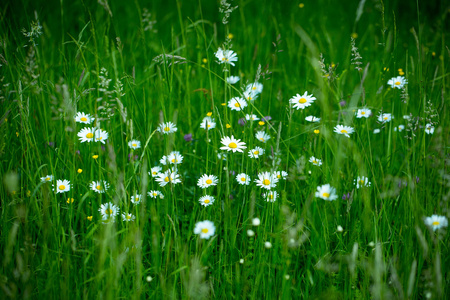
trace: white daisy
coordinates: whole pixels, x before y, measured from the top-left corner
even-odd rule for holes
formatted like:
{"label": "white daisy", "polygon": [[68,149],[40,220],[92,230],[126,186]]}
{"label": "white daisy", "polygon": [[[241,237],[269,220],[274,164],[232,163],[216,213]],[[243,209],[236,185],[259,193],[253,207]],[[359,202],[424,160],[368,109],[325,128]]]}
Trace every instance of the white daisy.
{"label": "white daisy", "polygon": [[425,132],[428,134],[433,134],[435,129],[435,127],[428,123],[425,126]]}
{"label": "white daisy", "polygon": [[105,142],[108,138],[108,133],[105,131],[101,129],[97,129],[94,134],[95,141],[98,142],[102,142],[100,143],[105,144]]}
{"label": "white daisy", "polygon": [[167,160],[168,160],[170,164],[175,164],[175,165],[183,163],[182,162],[184,157],[177,151],[173,151],[167,156]]}
{"label": "white daisy", "polygon": [[134,204],[139,204],[141,200],[142,196],[141,194],[136,194],[130,197],[131,198],[130,201]]}
{"label": "white daisy", "polygon": [[77,135],[79,138],[81,143],[86,142],[90,142],[94,140],[94,138],[95,128],[93,128],[85,127],[80,130]]}
{"label": "white daisy", "polygon": [[321,118],[320,118],[310,115],[311,116],[307,116],[305,119],[306,121],[313,122],[320,122]]}
{"label": "white daisy", "polygon": [[203,119],[200,125],[200,128],[207,130],[208,130],[212,129],[216,127],[216,124],[213,118],[206,116],[208,117],[203,118]]}
{"label": "white daisy", "polygon": [[271,138],[270,135],[269,135],[263,131],[258,131],[255,135],[256,138],[262,142],[265,143]]}
{"label": "white daisy", "polygon": [[56,185],[57,186],[53,185],[53,187],[57,194],[58,193],[62,193],[70,191],[70,181],[63,179],[65,180],[57,180]]}
{"label": "white daisy", "polygon": [[350,133],[351,135],[354,131],[355,130],[351,127],[350,126],[336,125],[334,129],[334,132],[345,135],[346,137],[350,137]]}
{"label": "white daisy", "polygon": [[160,191],[152,190],[148,192],[148,196],[155,199],[159,197],[160,199],[164,199],[164,196]]}
{"label": "white daisy", "polygon": [[263,149],[260,147],[256,146],[255,148],[250,150],[248,154],[250,158],[258,158],[262,155],[264,154],[264,149]]}
{"label": "white daisy", "polygon": [[129,213],[122,213],[122,219],[124,222],[128,222],[133,221],[135,220],[135,216],[133,214]]}
{"label": "white daisy", "polygon": [[105,193],[106,189],[107,191],[109,187],[109,184],[104,180],[102,181],[95,181],[91,182],[90,187],[92,190],[98,193]]}
{"label": "white daisy", "polygon": [[434,232],[435,231],[443,227],[447,227],[448,225],[448,221],[446,217],[445,216],[433,215],[430,217],[426,217],[424,221],[425,225],[426,225],[432,228]]}
{"label": "white daisy", "polygon": [[354,181],[354,183],[358,189],[362,187],[367,187],[371,186],[371,182],[369,182],[367,177],[363,176],[358,176]]}
{"label": "white daisy", "polygon": [[363,109],[358,109],[357,114],[356,112],[356,117],[359,118],[368,118],[372,113],[370,109],[366,108],[361,108]]}
{"label": "white daisy", "polygon": [[203,189],[215,185],[213,186],[217,185],[218,181],[218,180],[217,176],[204,174],[204,175],[201,176],[198,181],[198,186]]}
{"label": "white daisy", "polygon": [[277,179],[281,179],[286,180],[286,179],[288,175],[288,173],[284,171],[275,171],[274,173],[273,171],[273,176],[277,178]]}
{"label": "white daisy", "polygon": [[167,134],[173,133],[177,131],[177,128],[175,124],[171,122],[165,122],[167,123],[162,123],[158,126],[158,130],[160,133]]}
{"label": "white daisy", "polygon": [[313,155],[311,158],[310,156],[309,162],[313,164],[313,165],[320,166],[322,165],[322,160],[314,157]]}
{"label": "white daisy", "polygon": [[220,147],[221,151],[222,150],[232,151],[234,154],[237,150],[237,152],[243,152],[243,149],[246,149],[245,143],[244,142],[240,142],[240,139],[235,139],[233,135],[232,134],[231,138],[226,136],[221,139],[221,143],[225,146]]}
{"label": "white daisy", "polygon": [[218,50],[215,54],[216,58],[218,59],[218,63],[221,64],[225,63],[235,66],[234,62],[238,60],[237,54],[234,51],[230,50],[223,50],[220,48],[218,48]]}
{"label": "white daisy", "polygon": [[163,173],[159,173],[155,180],[158,182],[161,187],[163,187],[169,183],[176,184],[181,182],[180,177],[176,170],[173,170],[169,169]]}
{"label": "white daisy", "polygon": [[141,142],[137,140],[132,140],[128,142],[128,146],[132,149],[136,149],[141,148]]}
{"label": "white daisy", "polygon": [[160,160],[160,164],[164,165],[164,166],[170,163],[169,158],[168,160],[168,156],[164,155],[163,156]]}
{"label": "white daisy", "polygon": [[162,167],[158,166],[154,166],[156,167],[151,168],[151,171],[147,173],[153,177],[156,177],[160,172],[162,169]]}
{"label": "white daisy", "polygon": [[258,82],[254,82],[247,85],[245,90],[248,91],[254,92],[254,93],[258,94],[262,93],[263,89],[263,84],[262,84]]}
{"label": "white daisy", "polygon": [[48,175],[44,177],[42,177],[40,178],[41,182],[48,182],[52,181],[54,177],[52,176],[54,175]]}
{"label": "white daisy", "polygon": [[306,107],[310,106],[316,99],[312,94],[310,95],[306,94],[308,93],[306,92],[301,96],[298,94],[289,100],[292,105],[293,103],[293,108],[299,109],[303,109]]}
{"label": "white daisy", "polygon": [[241,111],[242,110],[247,106],[247,102],[243,98],[237,97],[233,97],[235,98],[230,99],[228,103],[228,107],[232,109],[231,110]]}
{"label": "white daisy", "polygon": [[246,120],[249,121],[255,121],[260,120],[256,115],[252,114],[246,114],[245,117]]}
{"label": "white daisy", "polygon": [[275,191],[270,191],[268,192],[263,194],[263,196],[267,202],[275,202],[278,195],[279,194]]}
{"label": "white daisy", "polygon": [[379,129],[375,129],[374,128],[373,133],[376,134],[380,133],[381,130]]}
{"label": "white daisy", "polygon": [[215,232],[215,228],[214,223],[208,220],[203,221],[195,223],[194,232],[195,234],[199,234],[201,239],[208,239],[212,236],[213,236]]}
{"label": "white daisy", "polygon": [[255,179],[256,185],[269,190],[272,188],[276,187],[276,183],[278,182],[278,178],[269,172],[258,173],[258,178],[256,181]]}
{"label": "white daisy", "polygon": [[215,198],[209,195],[204,195],[206,196],[202,196],[199,200],[200,204],[204,206],[208,206],[213,204],[215,200]]}
{"label": "white daisy", "polygon": [[233,84],[237,83],[240,79],[240,77],[238,76],[228,76],[230,77],[226,77],[228,78],[226,79],[229,84]]}
{"label": "white daisy", "polygon": [[250,176],[244,173],[241,173],[236,176],[236,178],[237,182],[242,185],[249,185],[251,181],[251,180]]}
{"label": "white daisy", "polygon": [[331,187],[331,185],[329,184],[324,184],[326,185],[318,186],[315,195],[315,197],[318,197],[328,201],[331,201],[337,199],[336,190],[335,188]]}
{"label": "white daisy", "polygon": [[403,125],[399,125],[399,126],[394,128],[394,131],[398,131],[399,132],[403,131],[405,128],[405,126]]}
{"label": "white daisy", "polygon": [[258,93],[257,93],[253,91],[245,91],[243,94],[244,99],[248,101],[253,101],[258,98]]}
{"label": "white daisy", "polygon": [[79,123],[88,124],[90,124],[96,119],[92,117],[91,118],[90,114],[86,114],[82,112],[77,112],[76,116],[75,117],[75,121]]}
{"label": "white daisy", "polygon": [[377,119],[378,119],[379,122],[383,123],[390,122],[394,117],[389,113],[383,113],[379,115]]}
{"label": "white daisy", "polygon": [[390,87],[392,88],[396,88],[400,89],[403,88],[404,85],[407,84],[407,80],[402,76],[392,77],[388,82],[388,85],[392,86]]}
{"label": "white daisy", "polygon": [[100,206],[99,211],[102,216],[102,218],[104,221],[114,219],[119,213],[119,207],[110,202],[107,203],[103,204]]}

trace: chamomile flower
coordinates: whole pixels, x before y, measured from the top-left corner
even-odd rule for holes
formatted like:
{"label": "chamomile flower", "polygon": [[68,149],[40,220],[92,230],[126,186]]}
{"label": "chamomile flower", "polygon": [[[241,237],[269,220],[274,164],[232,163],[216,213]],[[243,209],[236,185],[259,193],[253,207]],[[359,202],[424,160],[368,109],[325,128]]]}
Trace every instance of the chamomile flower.
{"label": "chamomile flower", "polygon": [[215,200],[215,198],[209,195],[204,195],[206,196],[202,196],[199,200],[200,204],[204,206],[208,206],[213,204]]}
{"label": "chamomile flower", "polygon": [[221,139],[221,144],[225,145],[219,148],[222,150],[232,151],[234,154],[237,150],[237,152],[243,152],[243,148],[244,149],[248,148],[244,145],[247,145],[243,142],[240,142],[240,139],[235,139],[233,135],[232,134],[231,138],[226,136]]}
{"label": "chamomile flower", "polygon": [[366,108],[361,108],[363,109],[358,109],[357,113],[356,114],[356,118],[369,118],[369,117],[372,113],[370,109]]}
{"label": "chamomile flower", "polygon": [[403,131],[405,128],[405,126],[403,125],[399,125],[399,126],[394,128],[394,131],[398,131],[399,132]]}
{"label": "chamomile flower", "polygon": [[425,126],[425,132],[428,134],[433,134],[435,129],[435,127],[428,123]]}
{"label": "chamomile flower", "polygon": [[180,176],[179,175],[176,170],[173,170],[169,169],[163,173],[159,173],[155,180],[158,182],[161,187],[163,187],[169,183],[176,184],[181,182]]}
{"label": "chamomile flower", "polygon": [[310,115],[311,116],[307,116],[305,119],[306,121],[313,122],[320,122],[321,118],[320,118]]}
{"label": "chamomile flower", "polygon": [[351,127],[350,126],[336,125],[334,129],[334,132],[345,135],[346,137],[350,137],[350,133],[351,135],[354,131],[355,130]]}
{"label": "chamomile flower", "polygon": [[281,179],[286,180],[286,179],[288,175],[288,173],[284,171],[275,171],[274,173],[273,171],[273,176],[277,178],[278,180]]}
{"label": "chamomile flower", "polygon": [[175,124],[171,122],[164,122],[166,123],[162,123],[158,126],[158,130],[160,133],[167,134],[173,133],[177,131],[177,128]]}
{"label": "chamomile flower", "polygon": [[249,121],[255,121],[260,120],[256,115],[252,114],[246,114],[245,117],[246,120]]}
{"label": "chamomile flower", "polygon": [[384,123],[389,122],[394,118],[390,113],[380,113],[380,114],[377,118],[380,123]]}
{"label": "chamomile flower", "polygon": [[255,148],[250,150],[248,154],[250,158],[258,158],[262,155],[264,154],[264,149],[263,149],[260,147],[256,146]]}
{"label": "chamomile flower", "polygon": [[336,189],[330,186],[332,185],[328,184],[324,184],[326,185],[318,186],[315,195],[315,197],[318,197],[328,201],[332,201],[336,199],[337,199]]}
{"label": "chamomile flower", "polygon": [[141,148],[141,142],[137,140],[132,140],[128,142],[128,146],[132,149],[134,150],[135,149]]}
{"label": "chamomile flower", "polygon": [[258,82],[253,82],[255,83],[251,83],[246,86],[246,91],[250,91],[254,93],[258,94],[262,93],[263,89],[263,84],[262,84]]}
{"label": "chamomile flower", "polygon": [[244,99],[248,101],[253,101],[258,97],[258,93],[254,92],[250,90],[251,91],[245,91],[243,94]]}
{"label": "chamomile flower", "polygon": [[392,87],[390,88],[395,88],[402,89],[405,84],[407,84],[407,80],[402,76],[392,77],[388,82],[388,86],[389,85]]}
{"label": "chamomile flower", "polygon": [[106,221],[113,220],[119,213],[119,207],[114,204],[110,202],[103,204],[100,206],[99,211],[102,216],[102,220]]}
{"label": "chamomile flower", "polygon": [[322,160],[314,157],[315,156],[311,156],[309,160],[309,162],[313,164],[313,165],[320,166],[322,165]]}
{"label": "chamomile flower", "polygon": [[105,193],[106,189],[107,191],[109,187],[109,184],[104,180],[102,181],[95,181],[91,182],[90,187],[92,190],[98,193]]}
{"label": "chamomile flower", "polygon": [[215,123],[214,119],[208,116],[204,118],[203,119],[200,125],[200,128],[207,130],[208,130],[212,129],[216,127],[216,123]]}
{"label": "chamomile flower", "polygon": [[268,192],[263,194],[263,196],[267,202],[275,202],[277,198],[278,194],[276,191],[270,191]]}
{"label": "chamomile flower", "polygon": [[231,110],[241,111],[242,110],[247,106],[247,101],[242,98],[238,97],[234,97],[228,101],[228,107],[232,109]]}
{"label": "chamomile flower", "polygon": [[53,187],[57,194],[58,193],[62,193],[70,191],[70,181],[65,179],[63,180],[57,180],[56,185],[57,186],[53,185]]}
{"label": "chamomile flower", "polygon": [[175,165],[183,163],[182,162],[184,157],[177,151],[173,151],[167,156],[167,160],[168,160],[170,164],[175,164]]}
{"label": "chamomile flower", "polygon": [[160,191],[152,190],[148,192],[148,196],[155,199],[158,198],[163,199],[164,197],[164,196]]}
{"label": "chamomile flower", "polygon": [[79,138],[81,143],[85,142],[89,142],[94,141],[94,138],[95,128],[93,128],[85,127],[79,131],[77,135]]}
{"label": "chamomile flower", "polygon": [[425,225],[426,225],[432,228],[434,232],[435,231],[443,227],[447,227],[448,225],[448,221],[446,217],[445,216],[433,215],[430,217],[426,217],[424,221]]}
{"label": "chamomile flower", "polygon": [[317,99],[311,95],[313,94],[309,95],[307,93],[306,91],[302,96],[298,94],[289,100],[292,105],[293,103],[293,108],[299,109],[303,109],[306,107],[311,106],[311,104]]}
{"label": "chamomile flower", "polygon": [[90,114],[86,114],[82,112],[77,112],[76,116],[75,117],[75,121],[79,123],[88,124],[90,124],[96,119],[92,117],[91,118]]}
{"label": "chamomile flower", "polygon": [[249,185],[251,181],[251,180],[250,176],[244,173],[241,173],[236,176],[236,178],[237,182],[241,185]]}
{"label": "chamomile flower", "polygon": [[130,201],[134,204],[139,204],[141,200],[142,196],[141,194],[136,194],[130,197]]}
{"label": "chamomile flower", "polygon": [[157,177],[158,173],[160,173],[162,169],[162,167],[158,166],[154,166],[156,167],[152,167],[150,172],[147,173],[153,177]]}
{"label": "chamomile flower", "polygon": [[232,84],[233,84],[237,83],[240,79],[240,77],[238,76],[230,76],[226,78],[227,82],[227,83]]}
{"label": "chamomile flower", "polygon": [[128,222],[133,221],[135,220],[135,216],[133,214],[129,213],[122,213],[122,219],[124,222]]}
{"label": "chamomile flower", "polygon": [[164,165],[164,166],[170,163],[169,158],[168,160],[168,156],[164,155],[163,156],[160,160],[160,164]]}
{"label": "chamomile flower", "polygon": [[214,223],[208,220],[204,220],[206,221],[197,222],[195,225],[194,229],[194,233],[200,235],[200,238],[203,239],[208,239],[212,236],[213,236],[215,232],[215,228]]}
{"label": "chamomile flower", "polygon": [[41,177],[40,179],[42,183],[43,181],[43,183],[52,181],[54,177],[52,176],[54,175],[48,175],[44,177]]}
{"label": "chamomile flower", "polygon": [[364,176],[358,176],[354,181],[354,183],[358,189],[362,187],[369,187],[371,184],[371,182],[369,182],[368,178]]}
{"label": "chamomile flower", "polygon": [[263,131],[258,131],[255,135],[256,139],[260,140],[261,142],[265,143],[271,138],[270,135],[269,135]]}
{"label": "chamomile flower", "polygon": [[223,50],[220,48],[218,48],[218,50],[215,54],[216,58],[218,59],[218,63],[221,64],[225,63],[235,66],[234,62],[238,60],[237,54],[234,51],[230,50]]}
{"label": "chamomile flower", "polygon": [[201,176],[198,181],[198,186],[203,189],[207,188],[214,185],[217,185],[218,181],[218,180],[217,176],[204,174],[204,175]]}
{"label": "chamomile flower", "polygon": [[256,181],[255,179],[256,185],[269,190],[272,188],[276,187],[276,183],[278,182],[278,178],[273,174],[269,172],[258,173],[258,178]]}
{"label": "chamomile flower", "polygon": [[97,129],[94,134],[94,138],[96,142],[102,142],[100,143],[105,144],[105,142],[108,138],[108,133],[105,131],[101,129]]}

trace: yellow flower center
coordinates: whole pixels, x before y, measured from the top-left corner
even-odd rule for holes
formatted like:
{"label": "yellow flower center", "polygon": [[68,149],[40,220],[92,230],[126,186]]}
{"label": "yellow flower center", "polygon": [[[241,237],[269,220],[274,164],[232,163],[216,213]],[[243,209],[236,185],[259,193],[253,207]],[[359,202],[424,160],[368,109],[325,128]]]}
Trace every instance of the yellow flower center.
{"label": "yellow flower center", "polygon": [[45,181],[50,181],[50,177],[46,177],[48,178],[45,178]]}
{"label": "yellow flower center", "polygon": [[178,161],[176,159],[172,159],[172,163],[176,163]]}
{"label": "yellow flower center", "polygon": [[234,105],[236,107],[240,107],[240,105],[237,101]]}
{"label": "yellow flower center", "polygon": [[321,131],[317,129],[315,130],[314,131],[315,134],[319,134],[320,132]]}
{"label": "yellow flower center", "polygon": [[255,86],[253,86],[252,89],[255,90],[258,88]]}
{"label": "yellow flower center", "polygon": [[327,198],[331,195],[328,193],[323,193],[322,196],[326,198]]}
{"label": "yellow flower center", "polygon": [[155,193],[154,191],[153,196],[155,196],[156,198],[157,194],[156,191]]}
{"label": "yellow flower center", "polygon": [[210,128],[211,126],[212,125],[208,124],[207,127]]}
{"label": "yellow flower center", "polygon": [[268,179],[264,179],[263,182],[264,185],[270,185],[270,180]]}
{"label": "yellow flower center", "polygon": [[137,144],[135,143],[132,144],[133,147],[137,147]]}
{"label": "yellow flower center", "polygon": [[313,160],[313,164],[318,164],[317,160]]}
{"label": "yellow flower center", "polygon": [[102,187],[99,185],[97,185],[96,188],[98,190],[102,190]]}
{"label": "yellow flower center", "polygon": [[206,182],[206,184],[212,184],[212,180],[211,179],[207,179]]}
{"label": "yellow flower center", "polygon": [[241,177],[241,181],[245,182],[246,180],[246,178],[245,177]]}
{"label": "yellow flower center", "polygon": [[347,130],[343,129],[342,128],[341,133],[348,133]]}
{"label": "yellow flower center", "polygon": [[233,149],[237,148],[237,144],[233,142],[232,142],[230,143],[229,143],[228,147]]}
{"label": "yellow flower center", "polygon": [[112,209],[108,208],[110,209],[106,209],[105,212],[106,214],[111,215],[113,213]]}
{"label": "yellow flower center", "polygon": [[265,142],[265,139],[264,138],[260,138],[261,141],[264,142]]}
{"label": "yellow flower center", "polygon": [[359,182],[360,184],[364,184],[365,181],[361,179]]}
{"label": "yellow flower center", "polygon": [[87,118],[85,117],[81,117],[80,120],[84,122],[88,121],[87,120]]}
{"label": "yellow flower center", "polygon": [[254,151],[254,155],[259,155],[259,151]]}
{"label": "yellow flower center", "polygon": [[402,82],[399,81],[395,82],[395,85],[401,85],[401,83]]}
{"label": "yellow flower center", "polygon": [[101,136],[96,139],[98,140],[102,140],[102,137]]}
{"label": "yellow flower center", "polygon": [[201,231],[201,232],[206,234],[207,233],[210,231],[206,228],[203,228]]}
{"label": "yellow flower center", "polygon": [[307,102],[308,101],[304,98],[300,98],[299,101],[299,103],[303,104]]}
{"label": "yellow flower center", "polygon": [[225,61],[227,59],[224,57],[223,56],[222,61]]}
{"label": "yellow flower center", "polygon": [[204,203],[206,203],[206,204],[211,202],[209,201],[211,200],[206,199],[205,201],[204,199]]}
{"label": "yellow flower center", "polygon": [[269,194],[269,199],[273,199],[274,197],[274,195],[273,194]]}
{"label": "yellow flower center", "polygon": [[363,111],[360,113],[363,115],[365,115],[365,112]]}
{"label": "yellow flower center", "polygon": [[165,177],[164,181],[167,182],[169,182],[170,178],[169,180],[169,177]]}
{"label": "yellow flower center", "polygon": [[388,117],[385,117],[382,119],[387,120],[388,120]]}
{"label": "yellow flower center", "polygon": [[281,175],[279,174],[278,173],[277,178],[281,178]]}
{"label": "yellow flower center", "polygon": [[253,97],[249,96],[248,95],[247,100],[252,100],[252,98]]}
{"label": "yellow flower center", "polygon": [[434,221],[432,224],[432,225],[437,226],[441,223],[438,221]]}
{"label": "yellow flower center", "polygon": [[166,127],[165,126],[164,131],[170,131],[170,128],[168,127]]}
{"label": "yellow flower center", "polygon": [[128,220],[130,220],[132,218],[131,215],[127,215],[126,218]]}
{"label": "yellow flower center", "polygon": [[90,138],[89,139],[93,138],[94,134],[93,136],[93,133],[90,133],[90,132],[86,134],[86,138]]}
{"label": "yellow flower center", "polygon": [[64,190],[65,189],[65,185],[60,185],[59,188],[59,190]]}

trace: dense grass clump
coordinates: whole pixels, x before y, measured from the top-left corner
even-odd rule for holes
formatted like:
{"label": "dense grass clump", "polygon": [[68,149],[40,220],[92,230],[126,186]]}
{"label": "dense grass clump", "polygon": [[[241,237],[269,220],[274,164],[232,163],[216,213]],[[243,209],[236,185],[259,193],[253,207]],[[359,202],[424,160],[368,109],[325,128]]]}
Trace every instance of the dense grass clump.
{"label": "dense grass clump", "polygon": [[50,1],[19,0],[5,3],[0,13],[0,145],[1,173],[0,298],[171,299],[187,298],[248,299],[447,299],[450,294],[448,219],[450,190],[448,94],[449,88],[448,8],[445,2],[349,1],[344,4],[325,0],[307,2],[275,1]]}

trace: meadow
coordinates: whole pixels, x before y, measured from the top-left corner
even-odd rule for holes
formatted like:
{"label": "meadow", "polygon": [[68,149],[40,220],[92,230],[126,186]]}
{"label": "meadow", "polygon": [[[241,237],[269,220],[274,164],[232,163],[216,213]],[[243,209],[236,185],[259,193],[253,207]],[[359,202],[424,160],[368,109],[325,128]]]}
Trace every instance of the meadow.
{"label": "meadow", "polygon": [[406,1],[384,0],[338,1],[175,0],[133,1],[35,1],[4,1],[0,11],[0,199],[0,299],[448,299],[450,295],[450,262],[448,228],[450,189],[449,120],[448,116],[450,51],[448,44],[450,7],[446,1]]}

